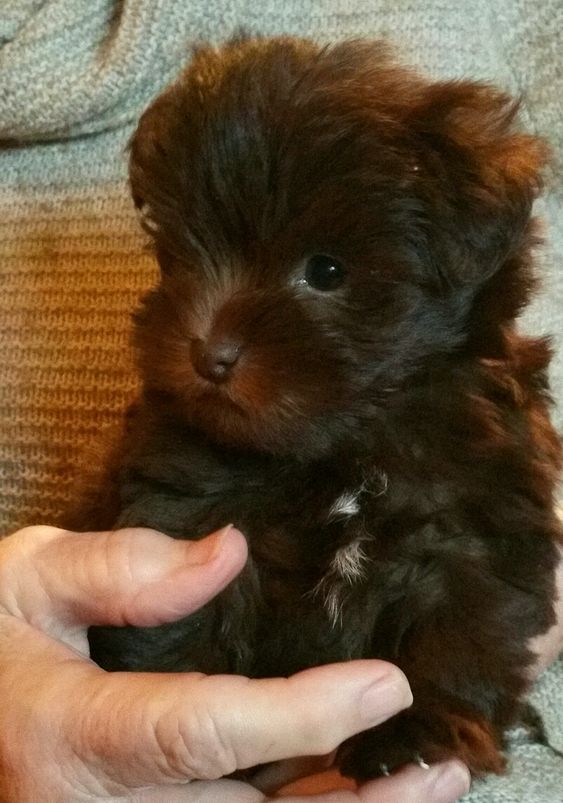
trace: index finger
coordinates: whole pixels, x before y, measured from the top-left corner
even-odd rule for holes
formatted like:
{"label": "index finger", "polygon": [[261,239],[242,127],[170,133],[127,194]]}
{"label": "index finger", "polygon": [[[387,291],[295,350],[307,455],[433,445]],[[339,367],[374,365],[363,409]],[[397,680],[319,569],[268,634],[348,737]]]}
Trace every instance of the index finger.
{"label": "index finger", "polygon": [[308,754],[324,755],[351,736],[381,722],[411,704],[412,698],[406,678],[399,669],[383,661],[355,661],[345,664],[334,664],[303,671],[289,678],[251,679],[238,676],[166,675],[134,673],[99,673],[81,694],[88,707],[87,731],[81,736],[91,755],[96,755],[97,766],[111,766],[114,779],[119,770],[119,779],[126,786],[200,779],[213,780],[262,763]]}

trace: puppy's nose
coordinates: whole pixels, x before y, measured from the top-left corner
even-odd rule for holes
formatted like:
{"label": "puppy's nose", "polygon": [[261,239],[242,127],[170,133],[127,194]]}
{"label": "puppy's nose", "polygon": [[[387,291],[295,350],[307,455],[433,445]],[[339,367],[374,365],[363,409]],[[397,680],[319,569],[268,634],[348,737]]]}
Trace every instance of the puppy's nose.
{"label": "puppy's nose", "polygon": [[191,342],[191,359],[196,372],[202,377],[217,384],[227,380],[241,353],[241,344],[233,340],[225,338],[217,340],[212,339],[205,341],[198,339]]}

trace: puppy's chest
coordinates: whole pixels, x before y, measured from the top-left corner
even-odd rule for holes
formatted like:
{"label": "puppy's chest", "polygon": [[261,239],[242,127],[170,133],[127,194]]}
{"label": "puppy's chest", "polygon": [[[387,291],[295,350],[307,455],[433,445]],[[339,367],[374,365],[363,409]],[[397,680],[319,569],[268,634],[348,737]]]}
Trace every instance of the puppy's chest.
{"label": "puppy's chest", "polygon": [[387,491],[387,478],[380,472],[373,472],[368,482],[365,478],[345,483],[327,475],[323,483],[316,477],[278,498],[265,494],[263,510],[250,510],[243,516],[242,526],[249,539],[251,556],[260,578],[262,588],[268,604],[286,610],[293,605],[301,612],[309,606],[323,609],[330,626],[336,626],[342,619],[345,602],[356,596],[369,579],[376,574],[377,528],[382,505],[379,500]]}

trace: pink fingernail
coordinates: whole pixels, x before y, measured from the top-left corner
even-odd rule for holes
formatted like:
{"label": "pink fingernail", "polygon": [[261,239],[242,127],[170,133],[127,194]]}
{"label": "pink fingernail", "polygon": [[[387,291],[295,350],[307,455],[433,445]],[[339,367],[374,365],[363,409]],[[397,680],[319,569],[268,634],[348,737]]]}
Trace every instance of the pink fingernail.
{"label": "pink fingernail", "polygon": [[361,700],[361,712],[364,719],[370,726],[376,725],[387,719],[401,710],[410,706],[413,700],[412,694],[405,675],[396,667],[388,666],[387,670],[365,690]]}
{"label": "pink fingernail", "polygon": [[189,563],[195,565],[204,565],[213,561],[219,554],[222,548],[223,544],[229,533],[238,532],[231,523],[212,534],[198,541],[190,542],[189,555]]}

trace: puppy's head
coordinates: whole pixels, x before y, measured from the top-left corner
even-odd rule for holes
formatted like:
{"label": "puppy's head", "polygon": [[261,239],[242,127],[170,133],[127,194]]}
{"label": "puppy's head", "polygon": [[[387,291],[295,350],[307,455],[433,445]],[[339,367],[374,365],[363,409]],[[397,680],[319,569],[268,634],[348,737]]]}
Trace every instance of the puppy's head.
{"label": "puppy's head", "polygon": [[136,325],[145,385],[166,394],[186,420],[220,442],[297,455],[321,455],[344,439],[362,438],[390,394],[445,356],[471,347],[491,348],[498,329],[514,316],[526,298],[530,211],[545,151],[537,139],[513,132],[514,102],[488,86],[465,82],[431,83],[394,64],[381,43],[349,42],[322,49],[305,40],[280,39],[234,40],[221,49],[200,49],[185,74],[144,113],[131,145],[131,182],[134,199],[154,241],[161,270],[160,284],[146,299]]}

